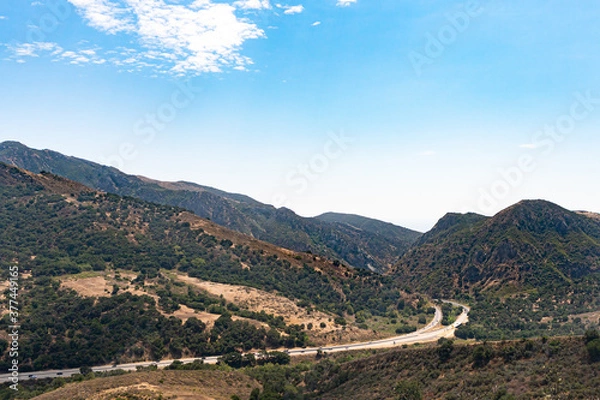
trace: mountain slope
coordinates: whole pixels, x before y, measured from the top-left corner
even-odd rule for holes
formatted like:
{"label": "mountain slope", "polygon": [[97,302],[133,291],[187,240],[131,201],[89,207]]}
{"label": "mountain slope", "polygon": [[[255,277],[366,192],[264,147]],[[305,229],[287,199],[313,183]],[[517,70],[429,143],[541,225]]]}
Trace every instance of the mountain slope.
{"label": "mountain slope", "polygon": [[[307,343],[306,327],[299,325],[286,325],[283,320],[264,313],[250,313],[202,290],[169,277],[174,273],[208,281],[253,287],[283,296],[310,310],[315,308],[342,316],[350,310],[379,316],[396,307],[401,295],[389,278],[344,266],[329,260],[291,251],[224,228],[181,209],[95,191],[75,182],[48,173],[36,174],[0,163],[0,272],[6,280],[10,267],[17,265],[20,271],[19,294],[19,322],[22,327],[20,360],[23,367],[36,370],[86,365],[102,365],[121,358],[134,359],[209,355],[284,345],[301,346]],[[61,277],[76,274],[93,276],[106,272],[126,278],[122,289],[117,285],[105,296],[82,297],[77,292],[60,285]],[[184,322],[171,314],[182,305],[192,309],[192,315],[206,311],[219,315],[210,333],[199,314]],[[11,362],[5,349],[0,354],[0,367],[7,368]],[[231,314],[263,322],[258,327],[244,320],[233,318]],[[3,323],[9,324],[6,306],[0,306]]]}
{"label": "mountain slope", "polygon": [[388,240],[391,245],[399,242],[413,244],[421,235],[421,233],[405,228],[389,223],[357,215],[329,212],[315,217],[315,219],[325,222],[336,224],[338,226],[345,226],[354,230],[369,232]]}
{"label": "mountain slope", "polygon": [[393,350],[365,358],[335,364],[323,362],[319,371],[305,380],[320,393],[315,397],[324,400],[346,399],[351,392],[353,398],[364,400],[397,399],[535,399],[592,399],[597,398],[599,385],[598,364],[590,363],[583,338],[577,337],[549,340],[528,340],[511,342],[487,343],[483,345],[451,345],[446,347],[447,352],[443,352],[442,346]]}
{"label": "mountain slope", "polygon": [[600,222],[545,201],[522,201],[490,218],[473,214],[467,215],[450,214],[441,219],[436,226],[419,240],[418,245],[406,253],[396,267],[396,273],[403,281],[412,283],[421,290],[449,295],[455,292],[468,292],[474,289],[494,291],[513,287],[517,290],[548,287],[558,284],[568,285],[600,272]]}
{"label": "mountain slope", "polygon": [[[0,161],[34,172],[46,171],[81,183],[95,189],[126,196],[136,197],[148,201],[185,208],[204,218],[208,218],[223,226],[268,242],[297,251],[307,251],[337,259],[351,266],[383,272],[393,265],[418,237],[419,233],[398,227],[392,228],[386,225],[385,229],[369,229],[338,221],[331,221],[327,216],[320,218],[302,218],[286,208],[279,209],[256,201],[244,195],[227,193],[216,189],[187,182],[161,182],[142,177],[125,174],[116,169],[73,157],[68,157],[54,151],[31,149],[17,142],[5,142],[0,144]],[[378,221],[370,220],[368,226],[375,226]],[[386,224],[379,222],[379,227]]]}

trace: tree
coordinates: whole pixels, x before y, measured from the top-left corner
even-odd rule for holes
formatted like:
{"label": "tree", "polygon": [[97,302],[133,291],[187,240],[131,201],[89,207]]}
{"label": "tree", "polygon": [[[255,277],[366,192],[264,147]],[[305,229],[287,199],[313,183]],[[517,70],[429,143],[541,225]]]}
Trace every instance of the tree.
{"label": "tree", "polygon": [[600,339],[595,339],[587,343],[586,347],[591,361],[594,362],[600,361]]}
{"label": "tree", "polygon": [[446,362],[450,357],[453,350],[453,341],[445,338],[440,338],[438,341],[438,345],[437,352],[441,363]]}
{"label": "tree", "polygon": [[494,352],[489,346],[485,344],[481,346],[478,346],[474,349],[472,359],[473,357],[473,365],[476,369],[487,365],[490,360],[494,357]]}
{"label": "tree", "polygon": [[229,366],[233,368],[241,368],[243,364],[243,357],[241,353],[237,352],[232,352],[224,355],[220,358],[220,362],[221,361]]}
{"label": "tree", "polygon": [[584,340],[586,344],[587,344],[592,341],[598,339],[600,339],[600,334],[597,330],[593,330],[591,329],[585,332]]}

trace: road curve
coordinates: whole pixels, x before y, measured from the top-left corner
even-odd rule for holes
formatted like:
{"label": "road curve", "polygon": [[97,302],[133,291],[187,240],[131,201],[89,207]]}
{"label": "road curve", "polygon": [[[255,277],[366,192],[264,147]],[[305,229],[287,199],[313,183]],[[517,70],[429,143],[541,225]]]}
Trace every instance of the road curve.
{"label": "road curve", "polygon": [[[442,300],[442,302],[451,304],[457,307],[462,307],[463,311],[452,325],[441,327],[440,323],[443,317],[441,307],[435,306],[436,310],[433,320],[426,326],[415,332],[384,339],[371,341],[318,347],[286,349],[279,349],[273,350],[286,352],[291,356],[313,355],[320,351],[324,353],[330,353],[354,350],[377,349],[396,347],[410,344],[431,342],[436,341],[443,337],[448,338],[453,337],[455,329],[468,321],[469,306],[448,300]],[[156,362],[142,362],[92,367],[93,372],[104,372],[117,370],[134,371],[141,367],[147,367],[155,365],[160,369],[170,365],[175,361],[179,361],[185,364],[201,359],[204,363],[215,364],[221,356],[209,356],[192,358],[163,360]],[[36,379],[63,377],[68,377],[81,373],[79,368],[70,369],[23,372],[19,373],[19,381],[31,379]],[[0,374],[0,382],[11,382],[12,374]]]}

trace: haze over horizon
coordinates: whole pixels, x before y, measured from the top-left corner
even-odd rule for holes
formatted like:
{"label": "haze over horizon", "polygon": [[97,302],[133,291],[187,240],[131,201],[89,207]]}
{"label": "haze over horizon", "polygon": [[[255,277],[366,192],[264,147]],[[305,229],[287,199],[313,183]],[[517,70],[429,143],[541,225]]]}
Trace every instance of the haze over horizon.
{"label": "haze over horizon", "polygon": [[25,2],[9,0],[0,5],[0,52],[1,100],[0,141],[15,140],[35,149],[48,149],[120,168],[124,172],[167,181],[185,180],[252,197],[262,202],[287,207],[306,217],[330,211],[359,214],[425,232],[446,212],[474,212],[490,215],[522,199],[544,199],[573,210],[600,211],[600,189],[593,178],[599,176],[600,68],[600,3],[535,0],[526,4],[504,4],[500,1],[460,2],[368,2],[364,0],[335,0],[277,4],[264,0],[212,1],[62,0]]}

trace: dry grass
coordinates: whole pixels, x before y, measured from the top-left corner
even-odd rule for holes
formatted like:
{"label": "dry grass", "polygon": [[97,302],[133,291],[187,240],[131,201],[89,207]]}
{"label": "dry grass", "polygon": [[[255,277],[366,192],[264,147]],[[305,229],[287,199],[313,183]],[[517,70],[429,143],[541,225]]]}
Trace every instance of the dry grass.
{"label": "dry grass", "polygon": [[[376,339],[389,336],[389,332],[368,330],[363,330],[351,325],[345,327],[333,324],[334,316],[320,311],[310,311],[297,305],[294,301],[276,294],[244,286],[232,285],[204,281],[179,273],[164,270],[165,275],[217,297],[223,296],[225,300],[247,310],[258,312],[264,311],[269,314],[283,317],[287,324],[304,324],[307,328],[310,323],[314,327],[307,332],[311,340],[317,345],[326,345]],[[135,287],[130,282],[137,275],[126,271],[115,272],[85,272],[80,274],[61,277],[61,287],[74,290],[80,295],[86,297],[110,297],[115,284],[119,287],[119,292],[128,292],[139,296],[146,295],[154,298],[158,303],[159,297],[151,291],[151,286],[141,287]],[[164,316],[174,316],[185,322],[191,317],[195,317],[205,323],[210,331],[220,315],[197,311],[180,304],[180,309],[169,314],[159,309]],[[245,320],[257,327],[264,327],[268,329],[268,325],[258,321],[234,316],[233,320]],[[325,328],[321,328],[321,323],[325,323]]]}
{"label": "dry grass", "polygon": [[[108,297],[112,295],[113,285],[119,286],[119,292],[128,292],[134,295],[141,296],[145,295],[153,298],[158,303],[159,297],[147,289],[142,289],[132,286],[129,282],[137,276],[134,273],[119,271],[116,275],[113,273],[85,273],[64,277],[61,282],[61,287],[74,290],[80,295],[84,297]],[[162,314],[167,317],[174,316],[185,322],[191,317],[195,317],[205,323],[209,331],[214,325],[214,323],[221,315],[198,311],[181,304],[179,309],[172,313],[167,313],[159,309]],[[257,327],[269,327],[265,323],[240,317],[234,316],[231,319],[238,320],[245,320]]]}
{"label": "dry grass", "polygon": [[229,400],[232,395],[237,395],[241,398],[248,398],[253,388],[260,388],[260,384],[248,376],[240,372],[208,371],[155,371],[153,372],[138,372],[115,377],[99,378],[79,383],[73,383],[52,392],[35,397],[36,400],[107,400],[126,399],[155,400],[159,398],[177,400]]}
{"label": "dry grass", "polygon": [[70,278],[66,279],[61,282],[61,287],[74,290],[80,295],[84,297],[104,297],[110,295],[112,288],[111,286],[104,276],[95,276],[97,277],[83,278],[79,279],[75,278]]}
{"label": "dry grass", "polygon": [[596,324],[600,324],[600,311],[595,311],[597,312],[592,312],[574,315],[569,316],[570,321],[574,321],[572,320],[576,318],[581,318],[582,322],[588,325]]}
{"label": "dry grass", "polygon": [[[180,281],[216,296],[222,296],[226,300],[250,311],[259,312],[263,311],[269,314],[283,317],[287,324],[307,325],[312,322],[313,329],[308,332],[310,338],[316,345],[323,345],[384,337],[386,335],[376,334],[370,330],[362,330],[352,326],[342,327],[333,323],[334,316],[318,311],[308,312],[305,308],[299,307],[294,301],[276,294],[248,287],[203,281],[183,274],[175,274],[171,276]],[[325,328],[320,327],[321,322],[325,324]]]}

